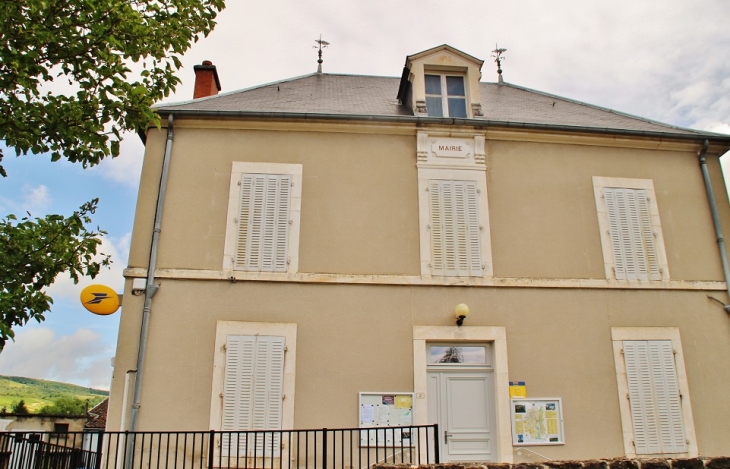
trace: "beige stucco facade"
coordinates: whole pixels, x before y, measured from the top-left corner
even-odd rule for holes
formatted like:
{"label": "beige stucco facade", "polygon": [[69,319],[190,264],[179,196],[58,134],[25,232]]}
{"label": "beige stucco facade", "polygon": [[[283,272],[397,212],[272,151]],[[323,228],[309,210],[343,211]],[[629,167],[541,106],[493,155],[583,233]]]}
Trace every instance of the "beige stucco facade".
{"label": "beige stucco facade", "polygon": [[[527,451],[519,455],[510,438],[506,381],[526,381],[528,397],[562,397],[565,444],[530,448],[554,460],[626,456],[612,328],[672,328],[679,331],[694,428],[688,454],[725,455],[730,451],[730,421],[725,396],[730,394],[730,317],[708,295],[725,300],[725,285],[709,207],[697,158],[699,144],[679,141],[479,128],[305,120],[207,120],[177,117],[160,239],[157,278],[160,288],[153,300],[139,422],[140,430],[207,430],[211,425],[211,405],[215,406],[216,332],[222,322],[296,324],[296,368],[289,381],[293,428],[357,427],[359,391],[417,392],[424,357],[414,357],[414,341],[481,342],[468,331],[482,331],[505,348],[495,366],[499,457],[500,461],[529,460]],[[420,250],[418,132],[461,138],[484,137],[484,169],[488,198],[488,223],[493,273],[482,277],[422,276]],[[301,199],[297,273],[261,273],[222,268],[233,162],[279,163],[302,166]],[[606,277],[593,177],[642,179],[653,181],[669,275],[660,281],[620,281]],[[131,295],[132,278],[145,277],[165,143],[165,129],[149,129],[134,227],[107,428],[116,429],[130,409],[121,409],[126,370],[135,369],[144,296]],[[723,229],[730,234],[730,211],[718,160],[720,148],[710,148],[707,157]],[[429,397],[425,392],[414,400],[417,424],[431,423],[424,411]],[[459,303],[467,303],[472,310],[461,329],[454,325],[453,309]],[[418,336],[430,325],[437,335]]]}
{"label": "beige stucco facade", "polygon": [[[489,427],[479,435],[491,450],[488,459],[502,462],[640,456],[642,429],[631,424],[640,414],[626,401],[633,388],[632,358],[624,358],[624,347],[663,346],[662,358],[677,375],[675,418],[681,418],[681,439],[672,435],[672,456],[729,455],[730,421],[720,409],[730,390],[730,318],[713,298],[727,302],[725,278],[698,156],[704,137],[626,116],[636,131],[536,125],[531,127],[482,122],[481,61],[445,45],[408,57],[399,92],[398,115],[348,117],[276,113],[196,111],[210,104],[199,100],[174,116],[174,139],[166,141],[167,129],[149,128],[133,233],[107,428],[127,428],[131,407],[123,408],[126,371],[136,368],[145,297],[133,295],[132,283],[146,277],[165,150],[171,150],[155,269],[157,293],[152,297],[137,430],[223,430],[228,336],[259,344],[259,335],[284,340],[281,428],[351,428],[362,424],[358,398],[363,392],[413,393],[413,424],[441,424],[456,414],[446,389],[454,376],[481,387],[479,423]],[[509,391],[509,381],[525,381],[528,398],[560,398],[563,432],[556,444],[520,446]],[[291,207],[271,209],[270,236],[277,237],[276,267],[250,264],[251,252],[240,250],[255,235],[240,226],[256,208],[247,188],[258,178]],[[468,111],[464,120],[426,117],[424,73],[461,77]],[[617,216],[635,216],[646,251],[647,270],[637,277],[621,264],[638,254],[616,233]],[[730,234],[730,208],[718,160],[728,142],[717,138],[706,153],[722,229]],[[487,360],[473,368],[429,362],[430,346],[482,346]],[[612,208],[615,197],[637,197],[637,211]],[[454,308],[462,302],[472,310],[461,328],[455,324]],[[313,93],[327,84],[315,75],[296,85]],[[287,84],[261,91],[288,101]],[[615,122],[616,115],[589,108],[595,118]],[[462,264],[447,267],[452,246]],[[452,217],[464,226],[444,228]],[[489,89],[493,99],[502,99],[500,90]],[[535,93],[523,89],[515,100]],[[289,216],[272,222],[285,209]],[[458,410],[469,420],[470,408]]]}

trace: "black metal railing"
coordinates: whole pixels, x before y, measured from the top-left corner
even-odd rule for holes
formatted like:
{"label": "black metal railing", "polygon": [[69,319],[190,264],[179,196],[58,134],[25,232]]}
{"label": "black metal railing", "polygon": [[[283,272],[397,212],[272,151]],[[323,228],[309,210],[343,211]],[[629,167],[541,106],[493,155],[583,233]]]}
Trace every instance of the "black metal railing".
{"label": "black metal railing", "polygon": [[61,433],[39,432],[12,432],[0,433],[0,469],[211,469],[215,468],[256,469],[364,469],[376,464],[406,463],[411,464],[440,463],[438,427],[434,425],[397,427],[293,430],[251,431],[161,432],[78,432]]}

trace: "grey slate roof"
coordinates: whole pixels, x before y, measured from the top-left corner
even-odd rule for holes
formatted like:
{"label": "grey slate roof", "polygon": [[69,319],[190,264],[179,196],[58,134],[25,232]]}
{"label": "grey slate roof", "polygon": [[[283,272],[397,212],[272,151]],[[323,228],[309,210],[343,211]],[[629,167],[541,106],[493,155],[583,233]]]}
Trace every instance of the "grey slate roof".
{"label": "grey slate roof", "polygon": [[406,107],[398,104],[397,97],[399,78],[348,75],[312,74],[279,82],[182,103],[160,106],[158,110],[202,110],[335,114],[355,114],[379,116],[404,116],[413,115]]}
{"label": "grey slate roof", "polygon": [[[374,118],[406,118],[417,119],[407,107],[399,104],[396,98],[401,78],[329,74],[311,74],[251,88],[180,103],[164,104],[155,107],[162,113],[179,112],[190,115],[244,115],[251,114],[292,115],[314,117],[326,115],[330,118],[356,116]],[[673,126],[509,84],[481,83],[480,89],[483,118],[478,120],[500,123],[553,126],[567,128],[576,127],[620,131],[703,136],[728,137],[716,134]],[[419,121],[428,122],[429,118],[419,117]]]}

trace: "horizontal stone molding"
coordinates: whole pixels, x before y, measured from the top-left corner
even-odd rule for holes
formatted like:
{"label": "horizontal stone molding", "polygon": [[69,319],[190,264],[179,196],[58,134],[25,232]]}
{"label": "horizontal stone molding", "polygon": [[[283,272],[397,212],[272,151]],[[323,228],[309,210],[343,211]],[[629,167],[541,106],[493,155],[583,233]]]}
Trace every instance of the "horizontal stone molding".
{"label": "horizontal stone molding", "polygon": [[[685,290],[726,291],[726,283],[719,281],[684,281],[680,280],[660,281],[619,281],[611,279],[561,279],[539,278],[511,278],[449,277],[402,275],[366,275],[323,273],[267,273],[221,270],[169,269],[156,269],[155,278],[164,279],[226,281],[245,281],[338,284],[360,284],[383,285],[493,287],[524,288],[614,289],[627,290]],[[128,268],[123,271],[126,278],[147,278],[147,268]]]}

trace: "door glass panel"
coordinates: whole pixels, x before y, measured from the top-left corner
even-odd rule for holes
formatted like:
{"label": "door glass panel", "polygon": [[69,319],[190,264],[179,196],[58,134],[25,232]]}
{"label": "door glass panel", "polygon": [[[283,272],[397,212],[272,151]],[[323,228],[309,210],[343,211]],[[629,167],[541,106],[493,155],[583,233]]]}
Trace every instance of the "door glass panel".
{"label": "door glass panel", "polygon": [[452,363],[461,364],[486,364],[486,347],[482,345],[466,346],[436,345],[430,345],[429,364],[448,364]]}

